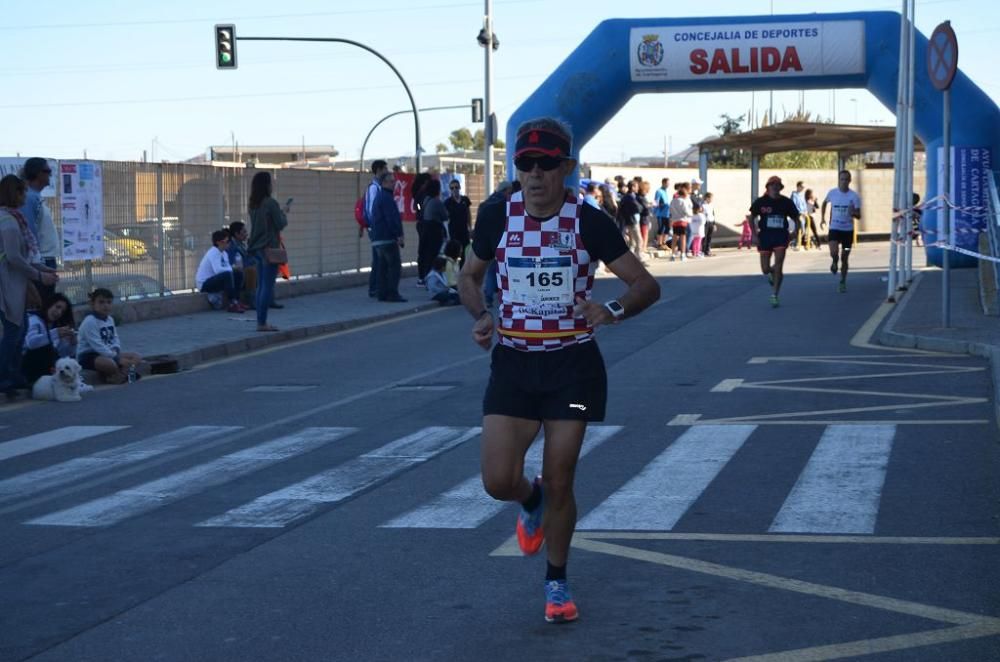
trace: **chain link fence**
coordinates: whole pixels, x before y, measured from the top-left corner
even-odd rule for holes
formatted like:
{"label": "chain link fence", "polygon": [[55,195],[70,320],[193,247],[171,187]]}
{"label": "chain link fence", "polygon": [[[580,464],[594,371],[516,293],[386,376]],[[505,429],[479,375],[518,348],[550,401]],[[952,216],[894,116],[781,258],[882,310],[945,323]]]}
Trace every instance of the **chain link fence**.
{"label": "chain link fence", "polygon": [[[252,177],[263,169],[238,166],[99,161],[103,174],[104,259],[97,261],[73,261],[62,264],[59,288],[76,304],[84,302],[93,287],[106,287],[122,300],[194,292],[196,270],[204,253],[211,247],[211,233],[237,220],[249,224],[247,205]],[[283,205],[293,198],[288,226],[283,233],[293,279],[363,272],[369,268],[371,252],[367,237],[360,236],[353,212],[359,189],[367,186],[370,176],[351,172],[296,169],[272,169],[273,197]],[[404,264],[415,262],[417,247],[415,223],[404,223],[406,246],[402,254]],[[467,191],[475,206],[482,198],[482,175],[466,175]],[[58,196],[53,205],[53,215],[61,231]]]}

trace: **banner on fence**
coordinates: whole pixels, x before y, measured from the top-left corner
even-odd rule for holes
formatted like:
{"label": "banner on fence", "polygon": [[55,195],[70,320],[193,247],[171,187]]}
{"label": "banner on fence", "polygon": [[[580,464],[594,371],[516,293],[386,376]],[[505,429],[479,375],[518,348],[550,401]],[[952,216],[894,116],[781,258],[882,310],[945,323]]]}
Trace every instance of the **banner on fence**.
{"label": "banner on fence", "polygon": [[86,161],[62,161],[59,167],[59,179],[63,242],[63,261],[78,261],[92,259],[102,259],[104,255],[102,168],[101,163]]}

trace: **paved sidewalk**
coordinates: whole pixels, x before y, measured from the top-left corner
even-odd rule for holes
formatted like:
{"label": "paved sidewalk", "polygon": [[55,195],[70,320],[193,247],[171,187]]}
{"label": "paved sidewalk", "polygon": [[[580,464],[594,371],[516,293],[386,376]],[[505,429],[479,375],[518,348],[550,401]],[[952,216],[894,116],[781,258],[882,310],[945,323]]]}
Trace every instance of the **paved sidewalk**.
{"label": "paved sidewalk", "polygon": [[284,298],[277,301],[285,308],[269,310],[268,323],[280,328],[278,332],[256,332],[256,311],[251,310],[238,314],[221,311],[208,311],[120,325],[119,332],[123,347],[146,357],[168,355],[178,360],[181,369],[187,369],[202,362],[243,353],[279,343],[346,329],[419,311],[439,308],[438,304],[430,300],[425,289],[416,287],[416,278],[401,280],[400,293],[410,301],[403,303],[380,302],[367,296],[367,286],[340,289],[318,294]]}
{"label": "paved sidewalk", "polygon": [[915,348],[932,351],[976,355],[988,358],[992,364],[994,409],[997,421],[1000,426],[1000,318],[983,314],[979,296],[978,270],[974,269],[952,269],[950,276],[950,324],[948,328],[942,327],[942,271],[935,269],[923,271],[918,275],[910,289],[887,318],[878,336],[881,345]]}

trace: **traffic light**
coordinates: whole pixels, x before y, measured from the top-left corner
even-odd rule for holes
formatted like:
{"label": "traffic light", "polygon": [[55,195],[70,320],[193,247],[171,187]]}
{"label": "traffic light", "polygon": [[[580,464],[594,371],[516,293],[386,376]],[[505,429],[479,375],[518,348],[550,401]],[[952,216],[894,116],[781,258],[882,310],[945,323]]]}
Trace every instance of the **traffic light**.
{"label": "traffic light", "polygon": [[231,24],[224,25],[215,25],[215,32],[216,65],[218,69],[235,69],[237,66],[235,25]]}
{"label": "traffic light", "polygon": [[472,123],[482,123],[484,120],[484,107],[482,98],[474,98],[471,105],[472,111]]}

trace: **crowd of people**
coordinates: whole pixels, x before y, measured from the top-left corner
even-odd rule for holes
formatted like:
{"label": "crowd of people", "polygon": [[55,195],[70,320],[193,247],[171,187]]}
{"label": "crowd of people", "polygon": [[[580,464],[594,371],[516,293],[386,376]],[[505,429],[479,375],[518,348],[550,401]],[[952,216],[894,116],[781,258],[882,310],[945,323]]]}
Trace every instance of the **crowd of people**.
{"label": "crowd of people", "polygon": [[59,241],[51,213],[41,198],[41,192],[49,185],[52,171],[45,158],[33,157],[25,161],[21,173],[7,175],[0,179],[0,323],[2,330],[0,341],[0,391],[10,401],[31,390],[37,379],[52,373],[59,359],[70,358],[86,368],[95,369],[106,382],[119,383],[137,378],[135,367],[142,359],[138,355],[122,351],[113,320],[109,315],[113,295],[107,290],[95,290],[90,297],[92,310],[77,329],[70,299],[54,290],[60,278],[56,270]]}

